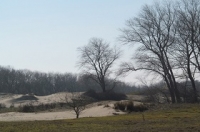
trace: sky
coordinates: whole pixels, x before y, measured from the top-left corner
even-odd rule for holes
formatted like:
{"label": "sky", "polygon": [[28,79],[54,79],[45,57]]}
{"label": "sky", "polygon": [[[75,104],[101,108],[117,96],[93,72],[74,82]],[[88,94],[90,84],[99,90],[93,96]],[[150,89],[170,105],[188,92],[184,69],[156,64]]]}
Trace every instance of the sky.
{"label": "sky", "polygon": [[[33,71],[61,73],[71,72],[72,73],[78,73],[82,71],[76,66],[79,56],[77,48],[88,44],[89,40],[94,37],[101,38],[108,42],[112,45],[116,44],[124,50],[124,55],[122,56],[122,60],[128,59],[131,55],[133,51],[130,47],[122,45],[116,38],[122,33],[118,30],[125,27],[125,21],[138,15],[142,7],[146,4],[153,4],[156,0],[0,0],[0,66],[10,66],[15,69],[27,69]],[[136,79],[133,73],[123,79],[128,82],[134,82]]]}

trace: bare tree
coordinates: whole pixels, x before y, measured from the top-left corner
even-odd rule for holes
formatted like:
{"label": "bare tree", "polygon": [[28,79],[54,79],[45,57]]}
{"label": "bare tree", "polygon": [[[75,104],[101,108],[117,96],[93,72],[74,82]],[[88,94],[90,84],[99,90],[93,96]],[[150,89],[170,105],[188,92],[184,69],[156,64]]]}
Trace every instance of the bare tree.
{"label": "bare tree", "polygon": [[66,95],[65,99],[67,103],[67,105],[73,109],[76,115],[76,118],[79,118],[79,116],[83,110],[85,110],[86,105],[88,104],[90,100],[89,99],[89,98],[82,95],[76,95],[72,93],[72,97],[71,100],[68,100],[68,98]]}
{"label": "bare tree", "polygon": [[138,65],[134,66],[124,64],[126,71],[133,70],[141,70],[150,71],[155,73],[161,76],[165,81],[169,90],[171,97],[173,103],[182,101],[180,99],[178,88],[177,90],[176,80],[173,69],[173,62],[171,58],[171,52],[172,54],[171,48],[174,44],[176,31],[174,28],[175,17],[176,17],[173,9],[171,3],[164,3],[164,6],[157,3],[153,6],[147,6],[149,5],[144,6],[139,16],[132,19],[128,20],[126,24],[127,24],[125,29],[122,29],[122,35],[120,38],[121,41],[126,44],[131,44],[138,45],[137,53],[134,58]]}
{"label": "bare tree", "polygon": [[[103,92],[106,92],[106,90],[111,89],[114,87],[109,87],[109,89],[106,81],[108,81],[107,80],[113,72],[113,65],[116,60],[120,58],[121,52],[116,48],[111,48],[108,43],[98,38],[94,38],[89,41],[88,45],[78,48],[78,49],[80,53],[80,59],[78,63],[79,66],[83,69],[84,69],[84,73],[87,75],[89,75],[89,77],[99,84]],[[113,83],[113,86],[115,86],[115,83]]]}
{"label": "bare tree", "polygon": [[177,39],[177,43],[175,47],[176,51],[176,58],[178,65],[179,63],[179,68],[182,68],[187,77],[189,78],[192,85],[193,91],[193,100],[194,102],[198,102],[198,95],[195,83],[195,76],[197,68],[200,72],[200,23],[200,1],[198,0],[180,0],[182,1],[176,5],[178,5],[176,9],[177,13],[177,18],[176,25],[177,35],[176,33]]}

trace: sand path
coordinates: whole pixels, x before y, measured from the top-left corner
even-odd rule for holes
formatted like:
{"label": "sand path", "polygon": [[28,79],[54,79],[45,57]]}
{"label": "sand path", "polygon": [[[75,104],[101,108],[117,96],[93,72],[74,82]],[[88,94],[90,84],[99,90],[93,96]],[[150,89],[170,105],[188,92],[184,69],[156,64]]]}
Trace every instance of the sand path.
{"label": "sand path", "polygon": [[[63,111],[61,112],[53,112],[35,113],[26,113],[14,112],[4,113],[0,114],[0,121],[28,121],[45,120],[50,120],[67,119],[72,119],[76,117],[74,111]],[[114,114],[112,113],[125,114],[122,112],[117,112],[111,107],[104,107],[103,105],[101,106],[96,106],[89,108],[85,109],[80,115],[80,117],[98,117],[107,116],[111,116]]]}

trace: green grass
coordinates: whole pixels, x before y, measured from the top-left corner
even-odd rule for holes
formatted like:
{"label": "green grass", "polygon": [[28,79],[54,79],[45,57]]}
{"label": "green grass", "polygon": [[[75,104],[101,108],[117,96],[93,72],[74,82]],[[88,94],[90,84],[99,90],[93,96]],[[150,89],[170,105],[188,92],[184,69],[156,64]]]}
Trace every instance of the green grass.
{"label": "green grass", "polygon": [[19,122],[0,122],[0,132],[151,132],[155,131],[164,132],[162,131],[169,132],[171,131],[176,132],[189,132],[187,131],[196,132],[200,131],[200,104],[185,104],[183,105],[179,105],[161,106],[158,108],[144,112],[145,121],[143,122],[142,113],[134,113],[126,115],[122,115],[106,117],[92,118],[85,118],[65,120],[47,121],[41,121]]}

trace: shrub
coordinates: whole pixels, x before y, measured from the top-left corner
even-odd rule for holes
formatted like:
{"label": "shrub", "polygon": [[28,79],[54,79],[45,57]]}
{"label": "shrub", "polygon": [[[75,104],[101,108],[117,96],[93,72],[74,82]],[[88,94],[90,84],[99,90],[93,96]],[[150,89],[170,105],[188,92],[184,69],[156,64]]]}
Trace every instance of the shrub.
{"label": "shrub", "polygon": [[132,111],[137,112],[142,112],[146,110],[148,110],[147,106],[140,104],[142,105],[138,105],[134,106],[134,110]]}
{"label": "shrub", "polygon": [[134,111],[134,105],[132,101],[129,101],[126,105],[126,107],[127,111],[131,112]]}
{"label": "shrub", "polygon": [[103,108],[107,107],[111,107],[107,104],[103,106],[105,107]]}
{"label": "shrub", "polygon": [[10,108],[14,108],[14,104],[13,102],[10,106]]}
{"label": "shrub", "polygon": [[64,107],[68,106],[67,105],[67,103],[60,102],[59,105],[61,108]]}
{"label": "shrub", "polygon": [[147,106],[140,104],[142,105],[135,105],[134,107],[134,103],[131,101],[119,101],[121,102],[116,102],[114,105],[114,109],[123,111],[132,112],[142,112],[146,110],[148,110]]}
{"label": "shrub", "polygon": [[46,110],[45,107],[46,106],[42,103],[37,106],[34,106],[38,108],[37,109],[38,111],[42,111]]}
{"label": "shrub", "polygon": [[118,102],[114,104],[114,108],[118,110],[125,111],[126,105],[124,102]]}
{"label": "shrub", "polygon": [[90,90],[86,92],[85,91],[84,95],[100,101],[103,100],[117,100],[115,101],[123,100],[127,99],[127,96],[125,94],[121,93],[117,93],[110,91],[108,91],[104,93],[100,92],[102,93],[97,93],[93,90]]}
{"label": "shrub", "polygon": [[6,105],[4,103],[0,103],[0,109],[2,109],[6,108]]}
{"label": "shrub", "polygon": [[96,99],[101,100],[113,100],[117,101],[121,100],[125,100],[127,97],[125,94],[121,93],[110,92],[106,92],[104,93],[98,93],[98,97],[97,95],[98,98]]}
{"label": "shrub", "polygon": [[91,101],[90,98],[87,97],[83,95],[77,95],[76,97],[74,94],[70,102],[67,100],[67,96],[66,99],[67,105],[73,109],[76,115],[76,118],[79,118],[80,113],[84,110],[87,104]]}
{"label": "shrub", "polygon": [[24,105],[19,107],[19,110],[17,111],[22,112],[35,112],[48,110],[56,108],[56,103],[44,104],[42,103],[38,105],[34,105],[31,103]]}
{"label": "shrub", "polygon": [[87,91],[82,95],[86,96],[96,99],[98,98],[98,96],[95,90],[90,89],[90,90]]}
{"label": "shrub", "polygon": [[32,103],[30,103],[19,107],[19,112],[34,112],[34,107]]}

